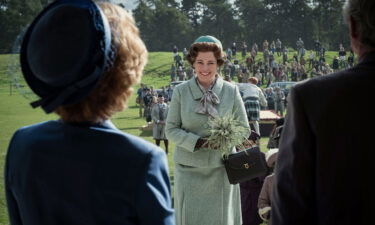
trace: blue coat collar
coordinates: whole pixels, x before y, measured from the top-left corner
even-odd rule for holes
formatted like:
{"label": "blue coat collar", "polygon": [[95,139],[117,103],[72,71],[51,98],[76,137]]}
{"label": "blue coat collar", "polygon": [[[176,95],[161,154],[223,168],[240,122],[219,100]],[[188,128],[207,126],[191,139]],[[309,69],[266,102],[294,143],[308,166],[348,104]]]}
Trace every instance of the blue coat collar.
{"label": "blue coat collar", "polygon": [[74,126],[83,127],[95,127],[102,128],[113,129],[117,129],[113,123],[109,120],[105,120],[104,122],[100,123],[82,122],[65,122],[60,119],[57,121]]}

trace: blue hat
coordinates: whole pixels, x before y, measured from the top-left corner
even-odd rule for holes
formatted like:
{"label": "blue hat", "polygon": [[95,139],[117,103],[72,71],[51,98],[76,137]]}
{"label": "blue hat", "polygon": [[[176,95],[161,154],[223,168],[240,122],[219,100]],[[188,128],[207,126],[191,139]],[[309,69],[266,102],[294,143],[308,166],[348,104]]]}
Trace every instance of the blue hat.
{"label": "blue hat", "polygon": [[206,36],[201,36],[194,41],[194,43],[198,43],[205,42],[216,43],[214,44],[218,45],[219,48],[222,49],[222,45],[220,41],[216,38],[212,36],[208,35],[204,35]]}
{"label": "blue hat", "polygon": [[100,8],[92,0],[57,0],[45,8],[34,20],[28,29],[24,37],[21,49],[20,59],[22,71],[26,81],[30,87],[41,99],[30,104],[34,107],[41,106],[46,113],[50,113],[60,106],[63,105],[75,104],[91,93],[101,77],[109,66],[114,57],[111,47],[111,31],[107,20]]}

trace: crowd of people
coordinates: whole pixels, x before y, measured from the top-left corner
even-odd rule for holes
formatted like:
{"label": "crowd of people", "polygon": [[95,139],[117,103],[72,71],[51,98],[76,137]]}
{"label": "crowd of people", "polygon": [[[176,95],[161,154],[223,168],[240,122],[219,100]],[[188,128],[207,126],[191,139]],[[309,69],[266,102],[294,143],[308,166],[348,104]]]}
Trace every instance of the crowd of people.
{"label": "crowd of people", "polygon": [[[274,110],[279,116],[283,116],[287,103],[287,98],[288,90],[276,86],[272,87],[271,83],[278,82],[285,82],[287,81],[296,82],[337,72],[354,66],[354,54],[351,49],[348,54],[341,43],[338,47],[337,55],[333,56],[332,63],[326,62],[326,50],[322,44],[317,39],[314,43],[314,50],[306,51],[302,38],[298,38],[294,47],[295,52],[289,59],[289,48],[282,44],[281,40],[277,37],[276,41],[269,42],[265,39],[261,48],[255,42],[250,49],[246,42],[242,42],[240,49],[236,42],[226,49],[223,66],[219,67],[219,72],[227,82],[248,83],[250,77],[254,77],[258,79],[256,85],[261,88],[267,100],[267,106],[261,106],[261,109]],[[171,82],[176,80],[183,81],[190,80],[194,75],[194,70],[192,66],[189,66],[186,60],[187,52],[186,48],[183,49],[181,58],[176,45],[173,49],[173,56],[174,62],[171,66],[170,74]],[[241,52],[241,57],[237,53]],[[260,52],[261,57],[257,57]]]}
{"label": "crowd of people", "polygon": [[[219,39],[208,35],[198,37],[179,60],[178,47],[174,46],[175,62],[172,67],[184,69],[186,60],[193,70],[192,78],[175,87],[165,87],[159,92],[142,84],[136,100],[141,106],[139,114],[154,125],[153,136],[157,146],[163,140],[168,154],[168,140],[174,141],[174,208],[172,201],[166,153],[154,145],[117,129],[109,120],[114,113],[124,110],[132,92],[132,87],[140,81],[147,58],[147,51],[132,16],[119,6],[107,2],[96,3],[90,0],[57,0],[39,14],[25,33],[20,55],[22,72],[29,86],[41,99],[31,103],[34,108],[39,106],[47,113],[56,113],[60,118],[20,128],[14,133],[7,152],[4,177],[8,212],[11,224],[120,224],[149,225],[153,224],[174,225],[259,225],[264,221],[270,225],[333,225],[369,224],[374,197],[371,178],[374,170],[372,144],[373,132],[362,132],[365,126],[375,127],[375,120],[365,117],[366,109],[357,107],[365,104],[373,94],[375,62],[375,2],[371,0],[347,0],[344,7],[344,17],[349,26],[349,34],[353,51],[359,58],[359,64],[354,66],[354,53],[347,58],[342,44],[330,68],[325,61],[325,51],[318,40],[306,66],[304,43],[300,37],[296,43],[297,52],[290,61],[281,40],[263,42],[263,58],[256,62],[258,47],[254,44],[248,57],[246,43],[242,44],[241,54],[245,64],[236,58],[238,44],[234,43],[225,52]],[[267,96],[272,96],[275,109],[282,117],[285,95],[279,88],[260,90],[273,82],[290,79],[294,81],[307,80],[297,84],[290,90],[287,116],[275,122],[264,156],[269,171],[266,177],[258,177],[239,184],[230,184],[224,166],[222,152],[216,147],[207,143],[212,134],[209,122],[216,118],[230,116],[251,141],[251,145],[259,145],[259,109],[268,105]],[[234,145],[227,148],[228,155],[239,149]],[[308,79],[305,66],[316,72]],[[347,124],[348,118],[356,118],[356,123]],[[330,75],[333,70],[348,69]],[[78,39],[74,34],[85,31]],[[233,67],[242,72],[231,73]],[[256,131],[250,130],[253,123]]]}
{"label": "crowd of people", "polygon": [[[289,58],[289,47],[283,45],[278,37],[277,40],[270,43],[265,39],[260,49],[255,42],[250,49],[244,41],[240,49],[242,58],[237,55],[237,45],[235,41],[226,51],[226,55],[223,67],[221,68],[221,74],[228,79],[235,80],[241,83],[246,83],[248,78],[252,76],[257,77],[259,82],[258,85],[268,85],[273,82],[280,81],[301,81],[306,79],[324,75],[350,68],[354,66],[354,53],[350,49],[349,55],[341,43],[338,47],[338,54],[334,56],[331,62],[327,62],[326,57],[326,50],[317,39],[314,43],[314,49],[309,51],[306,50],[302,39],[300,37],[296,42],[296,46],[289,46],[295,49],[293,56]],[[173,54],[174,62],[171,67],[170,73],[171,81],[181,80],[182,81],[191,79],[194,73],[193,69],[187,65],[185,61],[187,52],[185,47],[182,53],[183,57],[181,57],[176,46],[174,46]],[[262,56],[256,57],[260,51]]]}
{"label": "crowd of people", "polygon": [[224,68],[225,74],[231,76],[231,78],[237,77],[239,83],[244,77],[245,79],[249,76],[256,76],[260,82],[260,85],[268,85],[275,81],[299,81],[335,72],[340,69],[346,69],[354,66],[354,55],[352,51],[350,51],[350,55],[346,59],[346,51],[341,43],[338,49],[338,56],[333,57],[338,59],[337,67],[334,59],[330,65],[326,60],[326,50],[317,39],[315,42],[315,51],[311,50],[307,56],[307,51],[301,38],[298,39],[294,48],[296,51],[290,59],[288,57],[288,50],[287,46],[283,46],[281,41],[277,37],[277,41],[272,41],[270,45],[267,40],[264,41],[262,49],[263,57],[257,61],[256,57],[259,51],[258,46],[255,42],[248,56],[242,53],[243,58],[246,57],[246,60],[239,65],[237,58],[232,63],[230,59],[232,58],[230,49],[227,50],[228,57],[227,68]]}

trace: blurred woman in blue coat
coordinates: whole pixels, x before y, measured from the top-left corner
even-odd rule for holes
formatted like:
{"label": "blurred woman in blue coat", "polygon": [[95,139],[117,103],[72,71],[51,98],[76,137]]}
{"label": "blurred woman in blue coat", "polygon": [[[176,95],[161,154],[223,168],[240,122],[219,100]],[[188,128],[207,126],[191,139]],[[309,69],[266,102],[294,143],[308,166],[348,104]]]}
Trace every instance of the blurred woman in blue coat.
{"label": "blurred woman in blue coat", "polygon": [[132,17],[124,9],[109,3],[97,4],[89,0],[57,0],[43,10],[30,26],[24,38],[21,50],[21,66],[25,79],[32,90],[39,96],[40,100],[32,103],[33,107],[41,106],[46,113],[55,112],[60,116],[60,120],[48,121],[21,128],[13,136],[6,156],[5,183],[8,210],[11,224],[45,225],[120,224],[174,224],[174,212],[171,206],[170,186],[166,156],[161,149],[134,136],[119,131],[109,120],[114,113],[123,110],[132,92],[132,86],[140,81],[144,65],[147,61],[147,51]]}

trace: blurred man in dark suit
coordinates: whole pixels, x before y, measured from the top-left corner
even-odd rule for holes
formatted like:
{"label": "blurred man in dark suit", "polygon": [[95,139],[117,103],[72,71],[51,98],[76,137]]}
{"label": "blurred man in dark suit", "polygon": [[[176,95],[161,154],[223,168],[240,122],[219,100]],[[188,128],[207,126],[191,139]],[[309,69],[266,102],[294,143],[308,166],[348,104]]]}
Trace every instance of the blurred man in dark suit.
{"label": "blurred man in dark suit", "polygon": [[276,180],[273,197],[272,218],[274,225],[352,225],[371,224],[372,205],[375,200],[371,179],[374,175],[375,167],[374,160],[375,156],[374,137],[374,132],[367,132],[367,129],[374,129],[375,123],[366,105],[373,100],[375,83],[375,0],[347,0],[344,7],[344,16],[349,26],[349,31],[352,49],[359,56],[359,64],[348,70],[316,78],[297,84],[291,91],[286,120],[280,143],[278,163],[276,167]]}

